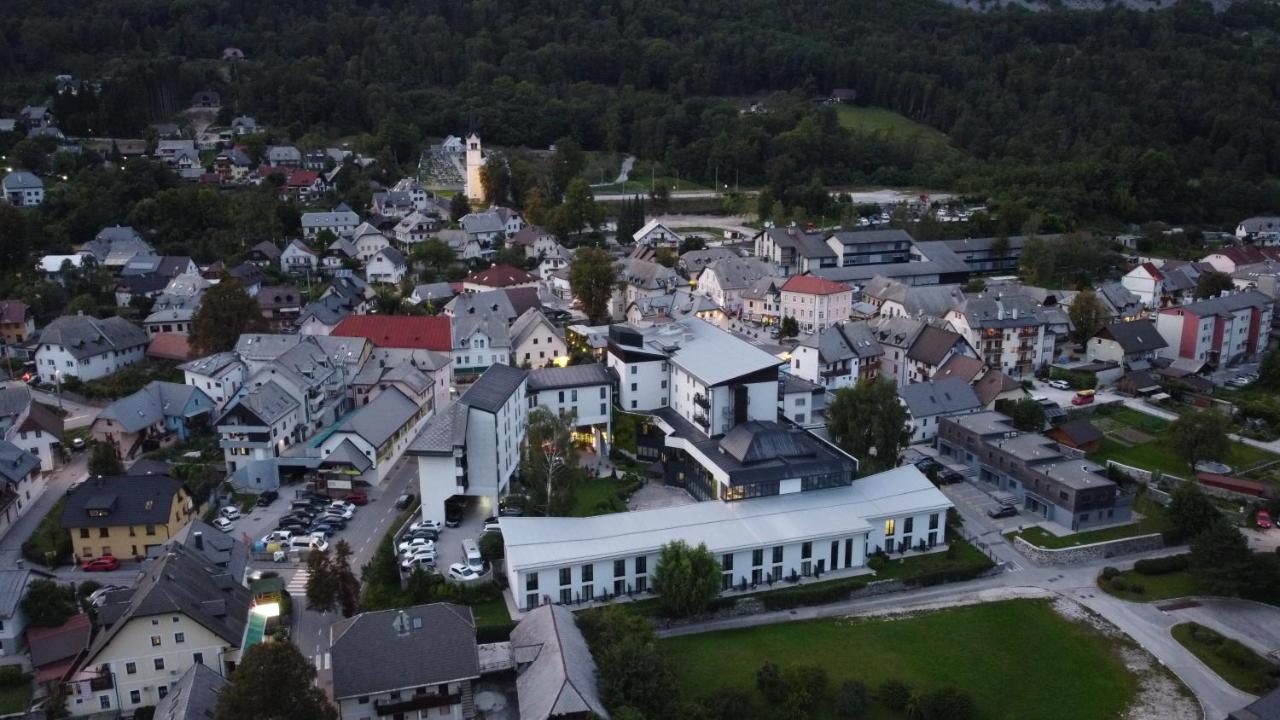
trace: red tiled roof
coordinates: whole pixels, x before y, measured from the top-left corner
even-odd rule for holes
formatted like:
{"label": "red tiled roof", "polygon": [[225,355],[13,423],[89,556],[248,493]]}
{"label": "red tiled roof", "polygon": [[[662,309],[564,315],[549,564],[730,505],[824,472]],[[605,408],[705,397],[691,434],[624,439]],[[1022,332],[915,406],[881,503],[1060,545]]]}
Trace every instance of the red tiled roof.
{"label": "red tiled roof", "polygon": [[87,649],[91,635],[92,625],[87,614],[81,613],[71,617],[67,622],[57,627],[27,627],[26,636],[33,663],[38,670],[38,679],[45,681],[62,679],[82,652]]}
{"label": "red tiled roof", "polygon": [[1151,277],[1156,281],[1160,281],[1164,279],[1163,275],[1157,267],[1152,262],[1146,262],[1141,265],[1142,268],[1146,270]]}
{"label": "red tiled roof", "polygon": [[432,350],[446,352],[452,350],[450,322],[447,317],[348,315],[330,332],[333,336],[366,338],[376,347]]}
{"label": "red tiled roof", "polygon": [[319,178],[319,172],[306,170],[294,170],[289,176],[287,183],[288,187],[308,187],[315,183]]}
{"label": "red tiled roof", "polygon": [[189,345],[187,335],[178,333],[157,333],[147,348],[146,356],[154,358],[177,360],[189,360],[195,358]]}
{"label": "red tiled roof", "polygon": [[818,295],[827,295],[851,291],[851,286],[810,275],[792,276],[782,287],[782,291]]}
{"label": "red tiled roof", "polygon": [[509,265],[498,264],[486,270],[474,273],[464,278],[464,283],[470,283],[495,288],[502,288],[534,282],[538,279],[524,271]]}
{"label": "red tiled roof", "polygon": [[25,323],[29,309],[26,304],[18,300],[5,300],[0,302],[0,324],[20,324]]}

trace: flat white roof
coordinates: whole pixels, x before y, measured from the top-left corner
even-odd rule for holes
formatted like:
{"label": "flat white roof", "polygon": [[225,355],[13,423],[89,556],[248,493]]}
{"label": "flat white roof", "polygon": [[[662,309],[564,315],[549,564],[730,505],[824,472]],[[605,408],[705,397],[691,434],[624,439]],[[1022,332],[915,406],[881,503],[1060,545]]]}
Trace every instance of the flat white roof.
{"label": "flat white roof", "polygon": [[851,486],[728,502],[708,501],[682,506],[579,518],[500,517],[499,521],[505,543],[507,564],[517,570],[570,565],[657,552],[666,543],[680,539],[692,545],[704,543],[715,552],[791,543],[835,535],[862,534],[870,530],[869,520],[951,508],[951,503],[916,467],[908,465],[854,481]]}

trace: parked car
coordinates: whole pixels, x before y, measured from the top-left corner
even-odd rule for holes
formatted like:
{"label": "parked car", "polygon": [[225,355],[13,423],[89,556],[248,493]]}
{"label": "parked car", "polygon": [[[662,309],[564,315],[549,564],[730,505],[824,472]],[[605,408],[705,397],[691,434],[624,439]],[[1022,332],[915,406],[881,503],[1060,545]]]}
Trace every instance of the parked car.
{"label": "parked car", "polygon": [[86,572],[97,571],[113,571],[118,569],[120,565],[119,560],[112,556],[103,556],[95,559],[88,560],[82,563],[81,569]]}
{"label": "parked car", "polygon": [[330,505],[322,510],[323,514],[328,515],[338,516],[349,521],[354,515],[354,506],[346,506]]}
{"label": "parked car", "polygon": [[274,490],[268,490],[261,493],[258,497],[255,504],[260,507],[265,507],[271,505],[279,496],[278,492]]}
{"label": "parked car", "polygon": [[82,450],[86,447],[86,443],[83,437],[75,437],[72,441],[72,448],[77,451]]}
{"label": "parked car", "polygon": [[348,494],[343,498],[347,501],[354,505],[361,506],[365,505],[370,501],[364,492],[358,491],[354,491]]}
{"label": "parked car", "polygon": [[955,470],[945,469],[938,474],[938,484],[941,485],[956,484],[964,481],[964,476]]}
{"label": "parked car", "polygon": [[225,533],[231,532],[235,527],[235,522],[225,517],[218,517],[212,523],[215,528]]}
{"label": "parked car", "polygon": [[1048,385],[1053,388],[1061,390],[1068,390],[1073,389],[1069,381],[1062,379],[1056,379],[1048,382]]}
{"label": "parked car", "polygon": [[462,563],[455,563],[450,566],[448,572],[449,578],[456,581],[467,582],[474,581],[480,579],[481,575],[469,566]]}
{"label": "parked car", "polygon": [[240,510],[234,506],[224,506],[219,511],[220,516],[228,520],[238,520],[241,516]]}
{"label": "parked car", "polygon": [[263,537],[261,541],[263,544],[286,543],[296,534],[292,530],[277,529]]}
{"label": "parked car", "polygon": [[435,541],[424,538],[410,538],[409,540],[401,542],[397,547],[398,552],[402,555],[420,549],[434,549],[435,545]]}
{"label": "parked car", "polygon": [[413,522],[409,527],[409,532],[414,532],[423,529],[430,529],[435,531],[438,533],[443,531],[444,525],[440,521],[423,519]]}
{"label": "parked car", "polygon": [[305,530],[310,526],[309,522],[304,521],[297,519],[290,519],[286,518],[281,520],[278,524],[276,530],[279,532],[287,532],[291,535],[297,534]]}
{"label": "parked car", "polygon": [[1013,517],[1018,515],[1018,511],[1016,507],[1008,505],[1003,505],[993,508],[988,511],[988,515],[994,519]]}
{"label": "parked car", "polygon": [[101,606],[109,594],[117,591],[129,589],[123,586],[115,585],[105,585],[92,592],[87,598],[90,604],[96,607]]}
{"label": "parked car", "polygon": [[436,552],[433,548],[432,550],[422,550],[407,554],[402,557],[401,564],[401,568],[406,571],[412,570],[414,566],[427,565],[434,567],[437,558]]}
{"label": "parked car", "polygon": [[926,473],[930,470],[941,466],[937,461],[930,457],[925,457],[915,462],[915,467],[921,471]]}
{"label": "parked car", "polygon": [[323,539],[308,535],[303,535],[291,538],[288,544],[289,549],[294,550],[302,550],[311,549],[323,552],[328,549],[328,543]]}
{"label": "parked car", "polygon": [[1096,400],[1096,391],[1092,390],[1079,390],[1071,401],[1073,406],[1081,406],[1091,404]]}
{"label": "parked car", "polygon": [[445,508],[445,526],[451,528],[455,528],[459,527],[466,508],[465,501],[446,501]]}
{"label": "parked car", "polygon": [[399,496],[395,502],[395,508],[403,510],[409,507],[414,502],[415,496],[413,493],[406,493]]}
{"label": "parked car", "polygon": [[1273,524],[1271,517],[1268,511],[1264,510],[1259,510],[1256,515],[1256,519],[1255,521],[1258,528],[1265,529],[1270,529]]}
{"label": "parked car", "polygon": [[523,515],[523,508],[517,505],[503,504],[499,508],[499,516],[514,517],[518,517]]}
{"label": "parked car", "polygon": [[318,522],[309,527],[309,534],[312,536],[320,536],[326,538],[331,537],[337,532],[337,528],[329,523],[322,522]]}
{"label": "parked car", "polygon": [[434,541],[439,540],[439,534],[437,531],[427,528],[423,528],[406,534],[405,539],[418,538],[422,538]]}
{"label": "parked car", "polygon": [[327,524],[332,526],[339,530],[345,529],[347,524],[347,519],[336,515],[324,515],[317,519],[317,522]]}
{"label": "parked car", "polygon": [[1228,380],[1227,384],[1237,388],[1242,388],[1247,387],[1253,383],[1254,381],[1247,377],[1243,376],[1238,376]]}
{"label": "parked car", "polygon": [[502,530],[497,517],[491,517],[485,519],[483,527],[483,532],[494,532]]}

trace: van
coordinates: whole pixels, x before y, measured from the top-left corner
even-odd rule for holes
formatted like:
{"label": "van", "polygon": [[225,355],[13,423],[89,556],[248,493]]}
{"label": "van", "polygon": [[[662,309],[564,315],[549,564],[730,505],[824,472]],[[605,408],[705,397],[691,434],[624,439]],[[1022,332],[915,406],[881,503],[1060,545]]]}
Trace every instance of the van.
{"label": "van", "polygon": [[483,571],[483,559],[480,553],[477,543],[474,539],[463,539],[462,546],[467,565],[478,573]]}
{"label": "van", "polygon": [[1095,390],[1079,390],[1072,399],[1072,405],[1078,406],[1090,404],[1095,401]]}

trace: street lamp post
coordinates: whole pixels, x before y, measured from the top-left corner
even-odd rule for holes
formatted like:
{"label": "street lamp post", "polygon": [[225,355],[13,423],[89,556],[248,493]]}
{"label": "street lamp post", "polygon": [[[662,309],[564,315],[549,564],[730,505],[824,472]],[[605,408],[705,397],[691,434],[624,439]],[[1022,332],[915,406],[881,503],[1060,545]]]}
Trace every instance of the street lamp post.
{"label": "street lamp post", "polygon": [[60,370],[55,369],[54,373],[56,394],[58,403],[58,407],[60,411],[63,410],[63,406],[61,394]]}

